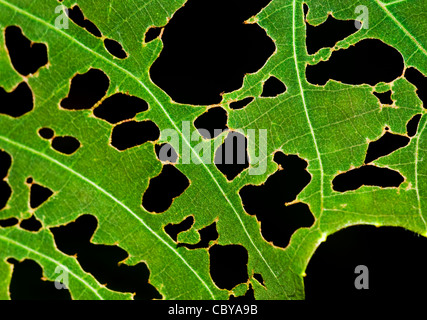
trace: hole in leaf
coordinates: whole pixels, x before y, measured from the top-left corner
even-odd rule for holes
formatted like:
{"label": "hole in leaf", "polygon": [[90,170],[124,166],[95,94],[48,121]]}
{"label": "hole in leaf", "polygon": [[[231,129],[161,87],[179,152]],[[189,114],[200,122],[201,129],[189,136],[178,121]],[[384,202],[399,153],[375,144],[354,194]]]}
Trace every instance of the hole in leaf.
{"label": "hole in leaf", "polygon": [[0,86],[0,102],[1,100],[0,109],[0,113],[8,115],[12,117],[17,118],[29,112],[33,109],[34,102],[33,101],[33,96],[30,86],[25,82],[21,82],[12,92],[7,92]]}
{"label": "hole in leaf", "polygon": [[206,139],[211,139],[216,137],[224,131],[228,129],[227,124],[227,118],[228,120],[227,112],[223,108],[219,107],[215,107],[210,109],[206,112],[201,115],[194,121],[194,125],[198,131],[201,136]]}
{"label": "hole in leaf", "polygon": [[210,272],[212,279],[219,288],[223,289],[232,290],[237,284],[248,282],[248,274],[247,270],[248,256],[247,250],[241,245],[214,245],[209,249],[210,263]]}
{"label": "hole in leaf", "polygon": [[54,131],[52,129],[48,128],[42,128],[38,130],[39,135],[44,139],[49,140],[53,138],[54,136]]}
{"label": "hole in leaf", "polygon": [[160,213],[166,211],[171,206],[173,199],[179,196],[187,189],[190,184],[188,178],[174,166],[166,163],[158,176],[150,179],[149,185],[142,198],[142,205],[146,211],[151,212]]}
{"label": "hole in leaf", "polygon": [[102,37],[102,34],[95,24],[86,18],[85,18],[83,13],[77,4],[70,9],[68,9],[68,15],[71,20],[76,24],[81,27],[85,29],[90,33],[96,37]]}
{"label": "hole in leaf", "polygon": [[121,151],[134,147],[141,145],[149,141],[153,141],[157,140],[160,136],[160,130],[154,122],[148,120],[143,122],[130,121],[122,123],[114,127],[112,131],[111,140],[111,145],[117,149]]}
{"label": "hole in leaf", "polygon": [[20,262],[10,257],[7,261],[14,265],[10,286],[10,295],[12,300],[71,300],[71,296],[68,289],[62,289],[60,290],[56,289],[54,282],[49,280],[45,281],[42,280],[43,275],[41,266],[34,261],[26,258],[24,261]]}
{"label": "hole in leaf", "polygon": [[145,37],[144,42],[146,43],[150,42],[155,39],[159,37],[163,28],[164,27],[150,27],[145,34]]}
{"label": "hole in leaf", "polygon": [[254,100],[254,97],[248,97],[239,101],[231,102],[229,106],[231,109],[236,110],[241,109],[245,107]]}
{"label": "hole in leaf", "polygon": [[31,217],[22,221],[21,220],[20,226],[22,229],[33,232],[38,232],[42,227],[42,225],[40,221],[36,219],[34,215],[31,216]]}
{"label": "hole in leaf", "polygon": [[164,229],[167,234],[176,242],[177,242],[177,238],[179,233],[186,231],[190,229],[194,223],[194,219],[193,216],[189,216],[184,219],[184,220],[177,224],[173,224],[171,223],[165,226]]}
{"label": "hole in leaf", "polygon": [[319,49],[327,47],[333,48],[336,43],[354,33],[359,30],[355,26],[355,20],[341,20],[335,19],[332,15],[328,15],[326,21],[321,24],[317,26],[310,25],[306,20],[306,39],[307,51],[309,55],[316,53]]}
{"label": "hole in leaf", "polygon": [[392,105],[393,103],[393,101],[391,97],[392,95],[392,91],[391,90],[382,93],[374,92],[373,93],[379,100],[381,104],[388,105]]}
{"label": "hole in leaf", "polygon": [[100,105],[94,109],[94,115],[99,118],[103,119],[113,124],[124,120],[133,118],[137,114],[144,111],[148,110],[148,106],[146,102],[138,97],[132,96],[122,93],[116,93],[102,101]]}
{"label": "hole in leaf", "polygon": [[109,289],[122,292],[127,292],[136,293],[134,300],[147,299],[161,299],[162,297],[152,285],[148,283],[149,275],[149,271],[145,263],[139,263],[133,267],[120,262],[124,260],[128,257],[128,253],[120,247],[109,245],[92,244],[90,240],[97,227],[97,222],[96,218],[90,215],[82,215],[72,222],[64,226],[52,228],[50,229],[54,237],[58,249],[66,254],[71,255],[77,254],[77,259],[79,263],[85,271],[91,273],[100,283],[105,284]]}
{"label": "hole in leaf", "polygon": [[4,219],[0,219],[0,226],[1,228],[5,228],[14,226],[18,224],[19,220],[13,217],[12,218]]}
{"label": "hole in leaf", "polygon": [[127,58],[127,54],[124,50],[122,46],[118,41],[111,39],[105,39],[104,42],[105,47],[108,52],[112,55],[116,57],[116,58],[123,59]]}
{"label": "hole in leaf", "polygon": [[305,227],[310,227],[314,222],[314,218],[308,206],[304,203],[299,202],[289,205],[287,203],[294,201],[299,193],[306,187],[311,180],[311,176],[307,171],[307,162],[295,155],[286,155],[281,152],[277,152],[274,156],[274,161],[280,165],[279,170],[267,178],[264,184],[258,186],[250,185],[244,186],[239,192],[245,210],[248,214],[257,216],[257,220],[261,222],[261,231],[262,235],[266,241],[270,241],[276,246],[285,248],[288,244],[293,233],[300,228]]}
{"label": "hole in leaf", "polygon": [[[225,0],[205,1],[190,0],[177,11],[165,27],[162,36],[164,47],[160,55],[151,68],[150,73],[153,82],[165,91],[174,101],[185,104],[206,105],[211,105],[220,103],[222,99],[221,93],[234,91],[242,85],[245,74],[255,72],[261,68],[276,49],[274,43],[260,26],[256,24],[245,24],[244,21],[257,13],[271,1],[269,0],[241,0],[229,1]],[[221,51],[217,48],[227,48]]]}
{"label": "hole in leaf", "polygon": [[45,187],[35,183],[32,183],[30,189],[30,207],[34,209],[38,207],[50,198],[53,194],[53,192],[49,189]]}
{"label": "hole in leaf", "polygon": [[274,76],[270,76],[265,82],[263,86],[263,90],[261,96],[262,97],[274,97],[279,95],[285,92],[286,91],[286,87],[284,83],[275,77]]}
{"label": "hole in leaf", "polygon": [[6,205],[11,196],[12,192],[12,190],[8,183],[5,181],[0,181],[0,210],[2,210]]}
{"label": "hole in leaf", "polygon": [[216,166],[226,177],[230,181],[232,180],[244,170],[249,167],[249,159],[247,151],[247,140],[245,136],[240,133],[236,132],[230,132],[227,136],[222,145],[218,147],[216,151],[214,161]]}
{"label": "hole in leaf", "polygon": [[365,39],[346,49],[342,49],[333,52],[329,60],[320,62],[315,65],[307,65],[306,70],[307,81],[313,84],[320,85],[325,85],[328,80],[334,80],[342,82],[346,84],[352,84],[356,85],[363,84],[375,85],[380,82],[390,82],[402,75],[404,65],[402,56],[397,50],[381,41],[376,39]]}
{"label": "hole in leaf", "polygon": [[51,144],[52,148],[59,152],[64,154],[69,155],[73,154],[80,146],[80,144],[79,140],[74,137],[70,136],[58,136],[54,138],[53,139]]}
{"label": "hole in leaf", "polygon": [[253,277],[262,285],[265,286],[264,281],[264,280],[261,274],[257,273],[255,273]]}
{"label": "hole in leaf", "polygon": [[[427,276],[425,272],[427,265],[425,256],[418,253],[427,251],[427,239],[402,228],[392,227],[379,227],[364,225],[358,225],[343,229],[329,236],[316,250],[308,265],[304,282],[306,297],[306,301],[335,301],[339,300],[352,301],[360,301],[364,298],[373,301],[383,300],[389,302],[399,300],[399,304],[403,300],[424,302],[424,296],[419,294],[421,288],[427,287]],[[368,267],[368,290],[359,290],[355,288],[355,279],[361,274],[355,273],[355,268],[360,265]],[[397,277],[396,270],[403,277]]]}
{"label": "hole in leaf", "polygon": [[216,227],[216,222],[215,222],[210,225],[206,227],[199,230],[198,231],[198,232],[200,236],[200,241],[196,244],[192,244],[178,243],[178,247],[182,246],[191,249],[208,248],[211,241],[213,241],[217,240],[219,235],[218,234]]}
{"label": "hole in leaf", "polygon": [[253,285],[249,284],[249,287],[245,294],[245,295],[237,297],[236,297],[233,295],[230,296],[229,300],[240,301],[255,301],[254,291],[252,286]]}
{"label": "hole in leaf", "polygon": [[159,145],[157,143],[155,146],[155,150],[157,157],[160,161],[165,162],[176,163],[178,159],[178,155],[173,147],[168,143],[164,143]]}
{"label": "hole in leaf", "polygon": [[106,74],[102,71],[98,69],[90,69],[89,71],[83,74],[79,74],[75,75],[71,82],[70,90],[68,96],[61,101],[61,107],[70,110],[75,110],[90,109],[103,97],[104,97],[108,89],[110,81]]}
{"label": "hole in leaf", "polygon": [[406,126],[408,136],[411,137],[415,136],[417,132],[419,123],[420,120],[422,115],[420,114],[416,114],[409,120]]}
{"label": "hole in leaf", "polygon": [[332,182],[334,191],[344,192],[352,190],[356,190],[364,185],[369,186],[377,186],[385,188],[388,187],[398,187],[404,181],[404,177],[397,171],[387,168],[383,168],[370,165],[365,165],[348,171],[340,174],[335,177]]}
{"label": "hole in leaf", "polygon": [[33,179],[34,178],[30,177],[26,179],[26,183],[28,184],[32,184],[33,183]]}
{"label": "hole in leaf", "polygon": [[27,76],[36,73],[38,69],[47,64],[48,60],[47,48],[45,44],[41,43],[35,43],[31,41],[25,36],[20,28],[16,26],[8,26],[5,30],[5,42],[13,67],[22,75]]}
{"label": "hole in leaf", "polygon": [[403,135],[395,134],[391,133],[387,131],[382,137],[375,141],[369,143],[365,160],[365,164],[369,163],[379,158],[389,154],[403,147],[407,146],[411,139]]}
{"label": "hole in leaf", "polygon": [[411,67],[406,69],[405,74],[405,78],[412,84],[417,88],[416,92],[419,98],[423,103],[424,108],[427,108],[427,77],[425,76],[419,71],[415,68]]}
{"label": "hole in leaf", "polygon": [[10,155],[6,152],[4,150],[0,150],[0,179],[2,179],[6,178],[7,175],[12,163],[12,159]]}

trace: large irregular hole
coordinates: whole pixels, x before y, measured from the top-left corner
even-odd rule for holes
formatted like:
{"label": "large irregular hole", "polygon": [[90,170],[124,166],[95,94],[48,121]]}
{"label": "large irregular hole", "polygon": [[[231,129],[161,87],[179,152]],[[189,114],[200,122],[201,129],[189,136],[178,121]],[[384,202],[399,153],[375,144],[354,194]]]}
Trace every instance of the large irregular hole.
{"label": "large irregular hole", "polygon": [[132,121],[125,122],[118,125],[113,128],[111,138],[111,145],[121,151],[134,147],[141,145],[149,141],[154,141],[160,138],[160,131],[156,124],[149,120],[140,122]]}
{"label": "large irregular hole", "polygon": [[222,99],[221,93],[235,91],[242,85],[244,74],[258,71],[273,53],[276,47],[263,29],[256,24],[245,24],[244,21],[257,13],[271,1],[269,0],[241,0],[229,1],[225,0],[207,1],[190,0],[177,11],[165,27],[162,36],[164,47],[160,55],[151,68],[150,73],[153,82],[169,94],[174,101],[187,104],[204,105],[218,104]]}
{"label": "large irregular hole", "polygon": [[[360,225],[347,228],[329,236],[316,250],[308,265],[304,281],[306,301],[335,301],[339,300],[352,301],[359,301],[364,298],[374,301],[384,300],[389,303],[398,299],[400,304],[403,300],[414,302],[414,300],[424,303],[424,295],[419,293],[427,286],[427,275],[425,271],[427,267],[425,256],[419,253],[427,251],[427,239],[402,228],[390,227],[382,227],[378,228],[374,226]],[[355,289],[355,280],[360,274],[355,272],[356,266],[363,265],[368,268],[368,281],[369,289]]]}
{"label": "large irregular hole", "polygon": [[263,86],[263,90],[261,94],[261,97],[275,97],[285,92],[286,91],[286,87],[284,83],[275,77],[274,76],[270,76],[265,82]]}
{"label": "large irregular hole", "polygon": [[419,71],[415,68],[411,67],[406,69],[405,74],[405,78],[417,88],[416,92],[419,98],[423,103],[424,108],[427,108],[427,77],[425,76]]}
{"label": "large irregular hole", "polygon": [[295,155],[286,155],[281,152],[277,152],[274,157],[274,161],[279,164],[279,170],[269,177],[264,184],[259,186],[249,185],[243,187],[239,192],[245,210],[248,214],[255,215],[261,223],[261,232],[263,236],[267,241],[271,241],[274,245],[285,248],[288,244],[293,233],[298,229],[304,227],[310,227],[314,222],[314,218],[308,206],[304,203],[299,202],[288,205],[288,203],[293,202],[297,196],[308,184],[311,180],[311,176],[306,169],[307,167],[307,162]]}
{"label": "large irregular hole", "polygon": [[29,85],[25,82],[21,82],[14,90],[9,93],[5,91],[3,87],[0,87],[0,113],[8,115],[12,117],[17,118],[29,112],[33,109],[34,102],[33,101],[33,94]]}
{"label": "large irregular hole", "polygon": [[142,205],[146,211],[151,212],[160,213],[166,211],[171,206],[173,199],[181,195],[188,187],[191,184],[186,176],[174,166],[170,164],[166,164],[159,175],[150,180],[149,185],[142,198]]}
{"label": "large irregular hole", "polygon": [[34,209],[37,208],[45,202],[53,195],[53,191],[48,188],[35,183],[31,181],[30,192],[30,207]]}
{"label": "large irregular hole", "polygon": [[393,104],[392,95],[392,91],[390,90],[382,93],[374,92],[373,93],[379,100],[381,104],[387,105],[391,105]]}
{"label": "large irregular hole", "polygon": [[401,54],[394,48],[377,39],[365,39],[346,49],[342,49],[333,52],[329,60],[320,62],[315,65],[307,65],[306,70],[307,81],[313,84],[320,85],[325,85],[328,80],[334,80],[349,84],[357,85],[364,84],[375,85],[380,82],[391,82],[402,75],[404,66],[403,58]]}
{"label": "large irregular hole", "polygon": [[416,114],[409,120],[406,127],[407,127],[407,133],[409,137],[412,137],[416,135],[417,133],[419,122],[422,116],[422,114]]}
{"label": "large irregular hole", "polygon": [[89,20],[85,18],[83,13],[77,4],[70,9],[68,9],[68,15],[71,20],[76,24],[81,27],[85,29],[90,33],[96,37],[102,37],[102,34],[95,24]]}
{"label": "large irregular hole", "polygon": [[161,144],[156,144],[155,146],[155,150],[157,157],[160,161],[165,162],[176,163],[178,159],[178,155],[174,148],[168,143],[165,143]]}
{"label": "large irregular hole", "polygon": [[145,34],[145,37],[144,42],[146,43],[150,42],[155,39],[159,37],[163,29],[162,27],[150,27]]}
{"label": "large irregular hole", "polygon": [[332,182],[334,191],[344,192],[352,190],[356,190],[364,185],[369,186],[377,186],[385,188],[388,187],[398,187],[404,181],[404,177],[397,171],[388,168],[384,168],[378,167],[371,165],[363,165],[363,166],[356,168],[340,174],[335,177]]}
{"label": "large irregular hole", "polygon": [[210,272],[212,279],[219,288],[230,290],[240,283],[244,283],[248,281],[247,262],[248,264],[248,252],[242,245],[214,245],[209,249],[210,263]]}
{"label": "large irregular hole", "polygon": [[105,47],[108,52],[112,55],[116,57],[116,58],[123,59],[127,58],[127,54],[124,50],[122,46],[118,41],[111,39],[105,39],[104,42]]}
{"label": "large irregular hole", "polygon": [[104,97],[108,89],[110,81],[106,74],[102,70],[92,68],[87,72],[83,74],[77,74],[71,81],[70,90],[68,96],[61,101],[60,106],[69,110],[75,110],[90,109],[100,100]]}
{"label": "large irregular hole", "polygon": [[149,275],[149,271],[145,263],[139,263],[133,267],[120,262],[124,260],[128,257],[128,252],[117,246],[93,244],[89,241],[97,227],[97,222],[96,218],[90,215],[83,215],[67,225],[50,229],[54,237],[57,248],[66,254],[71,255],[77,255],[77,259],[79,263],[85,271],[91,273],[100,283],[105,284],[109,289],[122,292],[136,293],[133,299],[161,299],[161,295],[157,291],[152,285],[148,283]]}
{"label": "large irregular hole", "polygon": [[8,183],[3,179],[7,178],[7,176],[12,163],[12,159],[10,155],[6,152],[4,150],[0,150],[0,180],[1,178],[0,185],[0,210],[2,210],[6,205],[12,193],[12,190]]}
{"label": "large irregular hole", "polygon": [[48,60],[47,48],[45,44],[41,43],[35,43],[31,41],[25,36],[20,28],[16,26],[8,26],[5,30],[5,42],[13,67],[22,75],[27,76],[36,73],[38,69],[47,64]]}
{"label": "large irregular hole", "polygon": [[198,230],[198,232],[200,236],[200,241],[196,244],[190,244],[180,243],[179,242],[178,247],[183,246],[189,249],[191,249],[208,248],[211,241],[213,241],[217,240],[219,235],[218,234],[216,227],[216,222],[215,222],[210,225],[200,230]]}
{"label": "large irregular hole", "polygon": [[194,125],[202,137],[206,139],[211,139],[216,137],[224,131],[228,129],[227,124],[228,117],[227,113],[223,108],[219,107],[215,107],[210,109],[206,112],[201,115],[194,121]]}
{"label": "large irregular hole", "polygon": [[25,230],[33,232],[38,232],[42,227],[42,223],[38,220],[36,218],[33,214],[30,218],[23,220],[20,223],[20,227]]}
{"label": "large irregular hole", "polygon": [[64,154],[69,155],[73,154],[80,146],[80,143],[78,139],[74,137],[70,136],[56,136],[58,137],[54,137],[51,144],[53,149],[59,152]]}
{"label": "large irregular hole", "polygon": [[194,218],[193,216],[189,216],[184,219],[184,220],[177,224],[173,224],[171,223],[165,226],[164,229],[167,234],[176,242],[177,242],[177,238],[179,233],[186,231],[190,229],[194,223]]}
{"label": "large irregular hole", "polygon": [[249,157],[247,151],[247,140],[245,136],[240,133],[234,131],[229,133],[221,146],[219,146],[215,153],[214,162],[216,166],[226,177],[230,181],[240,174],[241,172],[249,167]]}
{"label": "large irregular hole", "polygon": [[[308,54],[312,54],[316,53],[319,49],[327,47],[333,48],[336,43],[354,33],[358,30],[355,25],[355,20],[340,20],[336,19],[331,15],[329,14],[325,22],[317,26],[312,26],[306,20],[306,42],[307,50]],[[305,9],[307,9],[307,5],[304,3]]]}
{"label": "large irregular hole", "polygon": [[68,289],[62,289],[60,290],[56,289],[54,281],[43,281],[43,274],[42,269],[39,264],[32,260],[28,259],[20,262],[10,257],[7,261],[13,265],[13,272],[10,285],[10,296],[12,300],[71,300],[71,296]]}
{"label": "large irregular hole", "polygon": [[0,219],[0,227],[3,228],[11,227],[17,225],[19,221],[17,218],[11,217],[13,218],[4,219]]}
{"label": "large irregular hole", "polygon": [[229,106],[231,109],[236,110],[241,109],[245,107],[254,100],[254,97],[248,97],[241,100],[232,102],[231,102]]}
{"label": "large irregular hole", "polygon": [[382,137],[375,141],[369,143],[365,160],[365,164],[369,163],[379,158],[389,154],[395,151],[408,145],[410,141],[410,138],[402,135],[396,134],[391,133],[387,131]]}
{"label": "large irregular hole", "polygon": [[146,102],[140,98],[122,93],[116,93],[102,101],[102,102],[98,107],[94,109],[94,115],[99,118],[103,119],[113,124],[128,119],[134,118],[137,113],[148,110],[148,106]]}

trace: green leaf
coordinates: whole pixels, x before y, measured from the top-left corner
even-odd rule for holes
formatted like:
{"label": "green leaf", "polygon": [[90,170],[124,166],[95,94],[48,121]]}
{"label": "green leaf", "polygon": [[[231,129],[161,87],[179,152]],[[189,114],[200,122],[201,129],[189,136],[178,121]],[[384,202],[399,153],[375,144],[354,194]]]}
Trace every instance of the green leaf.
{"label": "green leaf", "polygon": [[[69,290],[74,299],[132,299],[132,293],[121,293],[108,289],[80,266],[76,257],[68,256],[57,249],[50,228],[67,224],[83,214],[92,214],[97,218],[98,227],[91,241],[96,244],[117,245],[130,255],[124,262],[130,266],[145,261],[150,271],[150,282],[165,299],[227,299],[231,294],[242,295],[246,285],[239,285],[233,290],[220,289],[212,280],[209,270],[209,251],[204,248],[191,250],[177,245],[163,229],[167,224],[180,222],[190,214],[196,219],[190,230],[179,235],[178,241],[192,243],[199,241],[197,231],[216,221],[219,245],[239,244],[248,251],[248,274],[257,299],[304,299],[304,271],[317,246],[332,233],[351,225],[401,226],[427,237],[426,211],[427,169],[424,161],[426,116],[415,87],[402,76],[390,83],[396,107],[381,107],[370,85],[349,85],[330,80],[325,86],[310,85],[305,78],[305,65],[328,59],[333,51],[349,47],[363,39],[372,38],[381,40],[401,52],[406,67],[412,66],[427,75],[426,2],[422,0],[385,2],[372,0],[365,4],[369,9],[369,29],[362,29],[341,41],[332,49],[324,49],[311,56],[306,53],[303,1],[274,0],[248,23],[258,23],[275,42],[276,50],[259,72],[245,75],[243,85],[239,90],[224,94],[221,104],[228,112],[230,129],[267,129],[267,171],[259,175],[250,175],[246,169],[230,183],[214,164],[176,164],[177,168],[189,179],[190,185],[163,214],[148,213],[140,204],[151,179],[159,175],[162,169],[151,142],[121,152],[110,145],[110,138],[113,125],[93,116],[91,110],[70,111],[60,107],[60,101],[68,95],[71,78],[92,68],[101,69],[109,77],[110,85],[106,96],[121,92],[142,98],[148,103],[150,110],[137,114],[136,121],[151,120],[162,130],[173,129],[179,132],[183,146],[191,144],[193,157],[195,143],[185,139],[182,130],[182,121],[189,121],[194,132],[193,121],[205,111],[206,107],[177,104],[150,80],[149,69],[163,49],[160,38],[144,44],[144,33],[152,26],[164,26],[185,0],[142,2],[77,0],[85,16],[97,26],[105,37],[119,41],[128,55],[126,59],[117,59],[106,51],[102,41],[70,21],[68,30],[55,27],[57,1],[42,0],[29,4],[27,0],[0,0],[0,86],[9,92],[24,80],[30,85],[34,99],[34,109],[18,118],[0,114],[0,148],[12,157],[12,165],[5,180],[12,189],[12,194],[5,208],[0,211],[0,219],[15,217],[21,220],[34,214],[44,227],[38,232],[26,231],[17,226],[0,229],[0,299],[10,298],[8,287],[13,272],[7,258],[32,259],[42,266],[46,278],[53,282],[58,275],[55,270],[58,266],[69,272]],[[272,158],[278,150],[286,154],[296,154],[307,161],[311,180],[295,201],[308,204],[316,222],[310,227],[297,229],[285,250],[263,239],[258,221],[244,210],[239,192],[244,185],[260,185],[279,168]],[[332,180],[339,173],[363,165],[369,142],[378,139],[387,125],[393,133],[406,134],[406,124],[414,114],[423,114],[417,133],[407,146],[374,161],[374,165],[398,171],[406,180],[397,188],[365,186],[353,191],[337,192],[332,189]],[[47,45],[49,64],[26,78],[14,70],[5,46],[4,29],[14,25],[19,26],[29,40]],[[338,19],[348,20],[357,18],[354,1],[310,1],[307,21],[315,26],[325,21],[330,11]],[[73,155],[64,155],[52,149],[49,142],[37,135],[41,127],[53,128],[56,136],[71,136],[79,139],[80,147]],[[29,207],[28,177],[53,191],[53,195],[36,210]],[[262,85],[272,74],[286,85],[286,92],[273,98],[261,98]],[[230,110],[229,103],[249,96],[257,97],[241,110]],[[256,141],[249,149],[251,155],[265,141]],[[264,286],[252,277],[256,273],[263,275]],[[378,90],[387,91],[387,84],[378,85]],[[64,1],[64,6],[71,7],[76,1]],[[224,134],[215,139],[220,142],[225,138]]]}

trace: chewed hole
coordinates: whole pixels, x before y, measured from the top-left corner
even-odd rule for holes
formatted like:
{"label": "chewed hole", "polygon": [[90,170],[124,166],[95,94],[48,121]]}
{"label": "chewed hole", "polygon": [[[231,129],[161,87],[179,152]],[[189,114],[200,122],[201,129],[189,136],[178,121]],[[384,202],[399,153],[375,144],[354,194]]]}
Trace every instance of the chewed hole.
{"label": "chewed hole", "polygon": [[255,273],[253,277],[262,285],[265,286],[264,281],[264,280],[261,274],[257,273]]}
{"label": "chewed hole", "polygon": [[54,136],[54,131],[52,129],[48,128],[42,128],[38,130],[39,135],[44,139],[49,140],[53,138]]}
{"label": "chewed hole", "polygon": [[164,143],[160,145],[156,144],[155,149],[157,157],[160,161],[165,162],[176,163],[178,159],[178,155],[174,148],[168,143]]}
{"label": "chewed hole", "polygon": [[90,33],[96,37],[102,37],[102,34],[95,24],[86,18],[85,18],[83,13],[79,6],[77,5],[76,5],[69,9],[68,10],[68,15],[71,20],[76,24],[81,27],[85,29]]}
{"label": "chewed hole", "polygon": [[417,133],[419,122],[422,116],[421,114],[416,114],[409,120],[406,127],[407,127],[407,133],[409,137],[412,137],[416,135]]}
{"label": "chewed hole", "polygon": [[377,39],[364,39],[346,49],[341,49],[333,52],[329,60],[320,62],[315,65],[307,65],[306,70],[306,78],[309,83],[323,86],[330,80],[340,81],[346,84],[358,85],[363,84],[375,85],[381,82],[389,83],[402,75],[404,66],[403,58],[399,51],[392,47]]}
{"label": "chewed hole", "polygon": [[231,109],[236,110],[241,109],[245,107],[249,104],[254,100],[254,97],[248,97],[241,100],[232,102],[231,102],[229,106]]}
{"label": "chewed hole", "polygon": [[379,158],[387,155],[395,151],[408,145],[411,139],[403,135],[395,134],[391,133],[387,131],[382,137],[375,141],[371,142],[368,147],[366,156],[365,160],[365,164],[369,163]]}
{"label": "chewed hole", "polygon": [[241,172],[249,167],[249,157],[247,151],[247,140],[245,136],[240,133],[236,132],[230,132],[224,141],[222,145],[217,148],[215,155],[214,162],[216,166],[226,177],[230,181],[237,177]]}
{"label": "chewed hole", "polygon": [[254,291],[252,285],[253,284],[249,284],[249,287],[245,294],[245,295],[237,297],[236,297],[233,295],[230,296],[229,300],[234,301],[253,301],[257,300],[255,298]]}
{"label": "chewed hole", "polygon": [[38,232],[42,227],[42,223],[38,220],[36,219],[34,215],[33,215],[29,218],[21,221],[20,226],[22,229],[33,232]]}
{"label": "chewed hole", "polygon": [[28,184],[32,184],[33,182],[33,178],[32,177],[28,177],[26,180],[27,185]]}
{"label": "chewed hole", "polygon": [[111,145],[117,149],[121,151],[134,147],[141,145],[149,141],[154,141],[160,138],[160,130],[154,122],[148,120],[143,122],[130,121],[122,123],[114,127],[112,131],[111,140]]}
{"label": "chewed hole", "polygon": [[248,264],[248,252],[242,245],[214,245],[209,249],[210,265],[210,272],[212,279],[219,288],[230,290],[240,283],[244,283],[248,281],[247,262]]}
{"label": "chewed hole", "polygon": [[262,97],[275,97],[285,92],[286,91],[286,87],[284,83],[275,77],[274,76],[270,76],[265,82],[263,86],[263,90],[261,96]]}
{"label": "chewed hole", "polygon": [[215,107],[210,109],[206,112],[201,115],[194,121],[194,125],[199,132],[202,137],[206,139],[211,139],[216,137],[224,131],[228,129],[227,124],[227,118],[228,120],[227,112],[223,108],[219,107]]}
{"label": "chewed hole", "polygon": [[176,242],[177,242],[177,238],[179,233],[186,231],[190,229],[194,223],[194,219],[193,216],[189,216],[184,219],[184,220],[177,224],[173,224],[171,223],[165,226],[164,229],[167,234]]}
{"label": "chewed hole", "polygon": [[35,43],[29,40],[22,32],[21,28],[14,26],[10,26],[5,28],[5,42],[13,67],[22,75],[27,76],[36,73],[40,68],[48,63],[48,57],[46,44],[40,43]]}
{"label": "chewed hole", "polygon": [[32,260],[26,258],[24,261],[20,262],[10,257],[7,262],[14,265],[10,286],[10,296],[12,300],[71,300],[71,296],[69,290],[65,288],[61,290],[56,289],[54,281],[44,280],[42,269],[39,264]]}
{"label": "chewed hole", "polygon": [[18,224],[19,220],[17,218],[11,217],[13,218],[4,219],[0,219],[0,228],[6,228],[14,226]]}
{"label": "chewed hole", "polygon": [[416,92],[419,98],[423,103],[424,108],[427,108],[427,77],[423,75],[420,71],[413,67],[409,67],[411,68],[407,68],[404,75],[407,80],[417,88]]}
{"label": "chewed hole", "polygon": [[171,206],[173,199],[179,196],[189,187],[190,183],[187,177],[173,165],[168,164],[163,166],[161,173],[158,176],[151,179],[149,185],[142,198],[142,205],[146,211],[150,212],[159,213],[166,211]]}
{"label": "chewed hole", "polygon": [[200,241],[196,244],[192,244],[180,243],[179,242],[178,247],[182,246],[187,248],[188,249],[193,249],[208,248],[210,244],[211,241],[213,241],[217,240],[219,235],[218,234],[216,227],[216,222],[215,222],[210,225],[206,227],[199,230],[198,231],[198,232],[200,236]]}
{"label": "chewed hole", "polygon": [[77,151],[77,150],[80,146],[80,144],[79,140],[74,137],[70,136],[56,136],[58,137],[54,137],[51,144],[53,149],[57,151],[66,155],[70,155]]}
{"label": "chewed hole", "polygon": [[10,155],[6,152],[5,151],[0,149],[0,179],[2,179],[6,178],[7,175],[12,163],[12,159]]}
{"label": "chewed hole", "polygon": [[122,93],[116,93],[102,101],[100,105],[94,109],[94,115],[99,118],[103,119],[113,124],[124,120],[133,118],[137,114],[144,111],[148,110],[148,105],[145,101],[140,98]]}
{"label": "chewed hole", "polygon": [[334,191],[344,192],[354,190],[355,190],[365,185],[368,186],[376,186],[385,188],[390,187],[399,187],[404,180],[404,177],[397,171],[387,168],[378,167],[371,165],[364,165],[362,166],[337,175],[332,181]]}
{"label": "chewed hole", "polygon": [[108,89],[110,83],[109,79],[105,73],[98,69],[90,69],[89,71],[83,74],[77,74],[72,79],[70,89],[68,96],[61,101],[60,106],[69,110],[75,110],[90,109],[103,97],[104,97]]}
{"label": "chewed hole", "polygon": [[382,93],[374,92],[373,93],[379,100],[381,104],[387,105],[391,105],[393,104],[392,95],[392,91],[391,90]]}
{"label": "chewed hole", "polygon": [[17,118],[33,110],[34,105],[33,98],[33,94],[31,89],[26,82],[21,82],[14,90],[10,92],[5,92],[4,88],[0,87],[0,113],[8,115],[12,117]]}
{"label": "chewed hole", "polygon": [[53,192],[48,188],[35,183],[32,183],[30,187],[30,207],[33,209],[37,208],[49,199],[53,194]]}
{"label": "chewed hole", "polygon": [[161,33],[163,28],[161,27],[152,27],[148,29],[145,35],[145,37],[144,42],[146,43],[150,42],[155,39],[159,37]]}
{"label": "chewed hole", "polygon": [[105,39],[104,42],[105,47],[108,52],[117,58],[122,59],[128,58],[127,57],[128,55],[127,54],[124,50],[122,46],[118,41],[111,39]]}
{"label": "chewed hole", "polygon": [[106,285],[106,287],[114,291],[136,293],[134,300],[147,299],[161,299],[162,297],[159,293],[148,281],[150,273],[145,263],[141,262],[133,266],[130,266],[120,262],[126,259],[129,255],[125,250],[116,245],[110,245],[94,244],[89,242],[97,227],[97,222],[96,218],[90,215],[82,215],[72,222],[64,226],[56,227],[50,229],[54,237],[55,243],[58,249],[68,255],[77,255],[77,259],[82,268],[87,272],[91,273],[99,282]]}

